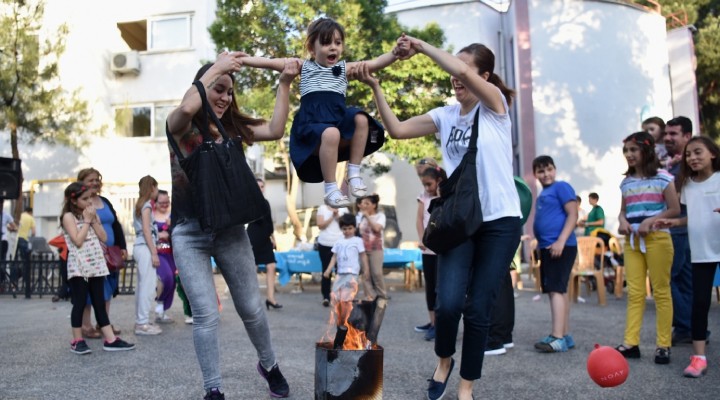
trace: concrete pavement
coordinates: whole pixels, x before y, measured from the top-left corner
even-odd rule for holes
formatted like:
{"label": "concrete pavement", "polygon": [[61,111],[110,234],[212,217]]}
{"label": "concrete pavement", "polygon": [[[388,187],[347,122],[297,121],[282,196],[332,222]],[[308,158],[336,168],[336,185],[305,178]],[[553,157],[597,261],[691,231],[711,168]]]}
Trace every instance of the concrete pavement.
{"label": "concrete pavement", "polygon": [[[69,352],[71,306],[68,302],[52,303],[49,298],[25,300],[2,296],[0,300],[0,331],[2,354],[0,361],[0,399],[199,399],[203,397],[202,379],[193,348],[191,327],[182,323],[182,309],[178,298],[169,313],[177,323],[163,326],[163,335],[153,337],[135,337],[132,331],[134,318],[134,296],[120,296],[113,301],[110,316],[115,326],[123,330],[122,338],[137,344],[137,350],[117,353],[103,352],[100,340],[87,340],[94,353],[80,357]],[[683,378],[681,373],[690,360],[691,345],[673,347],[670,365],[653,364],[655,321],[654,303],[648,300],[642,335],[642,359],[630,361],[629,380],[621,387],[605,389],[598,387],[588,376],[586,369],[587,356],[595,343],[614,346],[622,341],[626,301],[609,296],[607,307],[599,307],[595,293],[587,296],[587,303],[574,305],[571,312],[571,330],[578,347],[565,354],[540,354],[533,349],[533,343],[550,331],[550,318],[548,300],[533,301],[534,290],[520,291],[516,303],[515,347],[504,356],[486,356],[482,379],[475,384],[475,398],[504,399],[633,399],[646,398],[675,399],[716,398],[720,389],[720,348],[712,340],[720,340],[720,306],[713,295],[709,329],[715,333],[708,348],[709,371],[700,379]],[[384,348],[384,399],[423,399],[426,382],[435,367],[434,346],[412,328],[427,321],[423,291],[407,292],[402,287],[402,275],[392,273],[387,276],[392,296],[378,340]],[[319,285],[306,283],[304,292],[298,292],[293,284],[281,288],[277,299],[285,308],[268,313],[274,345],[281,369],[289,381],[292,399],[312,399],[314,391],[314,345],[325,333],[329,309],[320,305]],[[266,384],[255,369],[257,357],[220,277],[216,275],[223,307],[220,326],[221,363],[226,399],[269,399]],[[459,379],[457,367],[451,376],[448,397],[454,400]]]}

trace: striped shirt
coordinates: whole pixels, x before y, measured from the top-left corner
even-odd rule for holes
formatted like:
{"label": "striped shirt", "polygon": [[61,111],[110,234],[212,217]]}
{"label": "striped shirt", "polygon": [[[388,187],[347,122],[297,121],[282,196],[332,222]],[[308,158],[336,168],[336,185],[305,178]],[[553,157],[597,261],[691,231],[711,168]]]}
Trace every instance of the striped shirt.
{"label": "striped shirt", "polygon": [[301,72],[300,89],[301,97],[313,92],[324,91],[334,92],[345,96],[348,83],[346,75],[346,65],[345,61],[341,61],[333,67],[324,67],[311,60],[306,60],[303,64]]}
{"label": "striped shirt", "polygon": [[663,192],[668,185],[672,183],[674,178],[671,174],[661,168],[655,176],[648,178],[640,178],[628,176],[621,182],[620,187],[625,204],[626,210],[626,218],[630,224],[638,224],[648,218],[658,215],[667,208],[665,199]]}

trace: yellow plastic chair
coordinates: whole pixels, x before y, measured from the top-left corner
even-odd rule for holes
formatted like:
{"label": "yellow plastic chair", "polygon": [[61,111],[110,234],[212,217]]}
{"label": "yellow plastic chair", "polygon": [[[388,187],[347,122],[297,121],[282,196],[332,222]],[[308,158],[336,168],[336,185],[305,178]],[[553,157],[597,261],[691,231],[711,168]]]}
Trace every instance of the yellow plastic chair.
{"label": "yellow plastic chair", "polygon": [[[621,299],[623,296],[624,274],[624,265],[616,265],[615,268],[615,281],[614,294],[617,299]],[[614,254],[623,254],[623,248],[618,239],[614,237],[609,238],[609,250]]]}
{"label": "yellow plastic chair", "polygon": [[597,288],[599,303],[602,306],[606,305],[606,292],[603,273],[604,261],[604,257],[599,257],[600,261],[600,269],[595,269],[595,260],[598,249],[602,255],[605,246],[603,240],[597,237],[587,236],[577,238],[577,246],[578,252],[575,264],[572,269],[569,284],[569,294],[573,301],[577,303],[580,289],[580,281],[581,277],[590,277],[594,276],[597,282]]}
{"label": "yellow plastic chair", "polygon": [[532,239],[530,243],[530,258],[529,273],[531,277],[534,282],[534,287],[536,291],[541,292],[542,290],[541,286],[540,273],[540,266],[541,262],[537,257],[536,250],[537,252],[538,243],[537,239]]}

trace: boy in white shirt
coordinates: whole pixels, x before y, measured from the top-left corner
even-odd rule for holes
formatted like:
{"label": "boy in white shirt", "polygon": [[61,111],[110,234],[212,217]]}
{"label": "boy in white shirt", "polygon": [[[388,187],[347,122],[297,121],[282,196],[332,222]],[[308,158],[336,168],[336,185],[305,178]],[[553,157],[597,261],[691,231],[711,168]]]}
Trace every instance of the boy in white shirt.
{"label": "boy in white shirt", "polygon": [[343,234],[343,238],[337,241],[332,248],[333,255],[327,268],[322,276],[329,277],[333,268],[337,265],[337,275],[332,287],[332,304],[336,307],[338,315],[337,326],[344,325],[352,309],[352,302],[358,290],[358,277],[361,265],[366,271],[369,267],[367,257],[362,239],[356,235],[356,222],[354,214],[346,213],[339,218],[339,225]]}

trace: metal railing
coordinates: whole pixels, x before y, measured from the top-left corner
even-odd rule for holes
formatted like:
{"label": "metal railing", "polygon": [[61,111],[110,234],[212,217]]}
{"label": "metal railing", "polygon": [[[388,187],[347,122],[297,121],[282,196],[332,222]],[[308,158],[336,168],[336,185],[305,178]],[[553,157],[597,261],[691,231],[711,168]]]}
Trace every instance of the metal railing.
{"label": "metal railing", "polygon": [[[30,256],[29,262],[21,259],[10,259],[6,261],[0,261],[0,295],[11,295],[15,298],[21,296],[28,298],[35,296],[56,296],[63,297],[67,296],[67,287],[61,276],[61,260],[58,255],[46,253],[47,254],[34,254]],[[119,295],[133,295],[136,272],[135,260],[127,260],[119,276],[118,291]]]}

